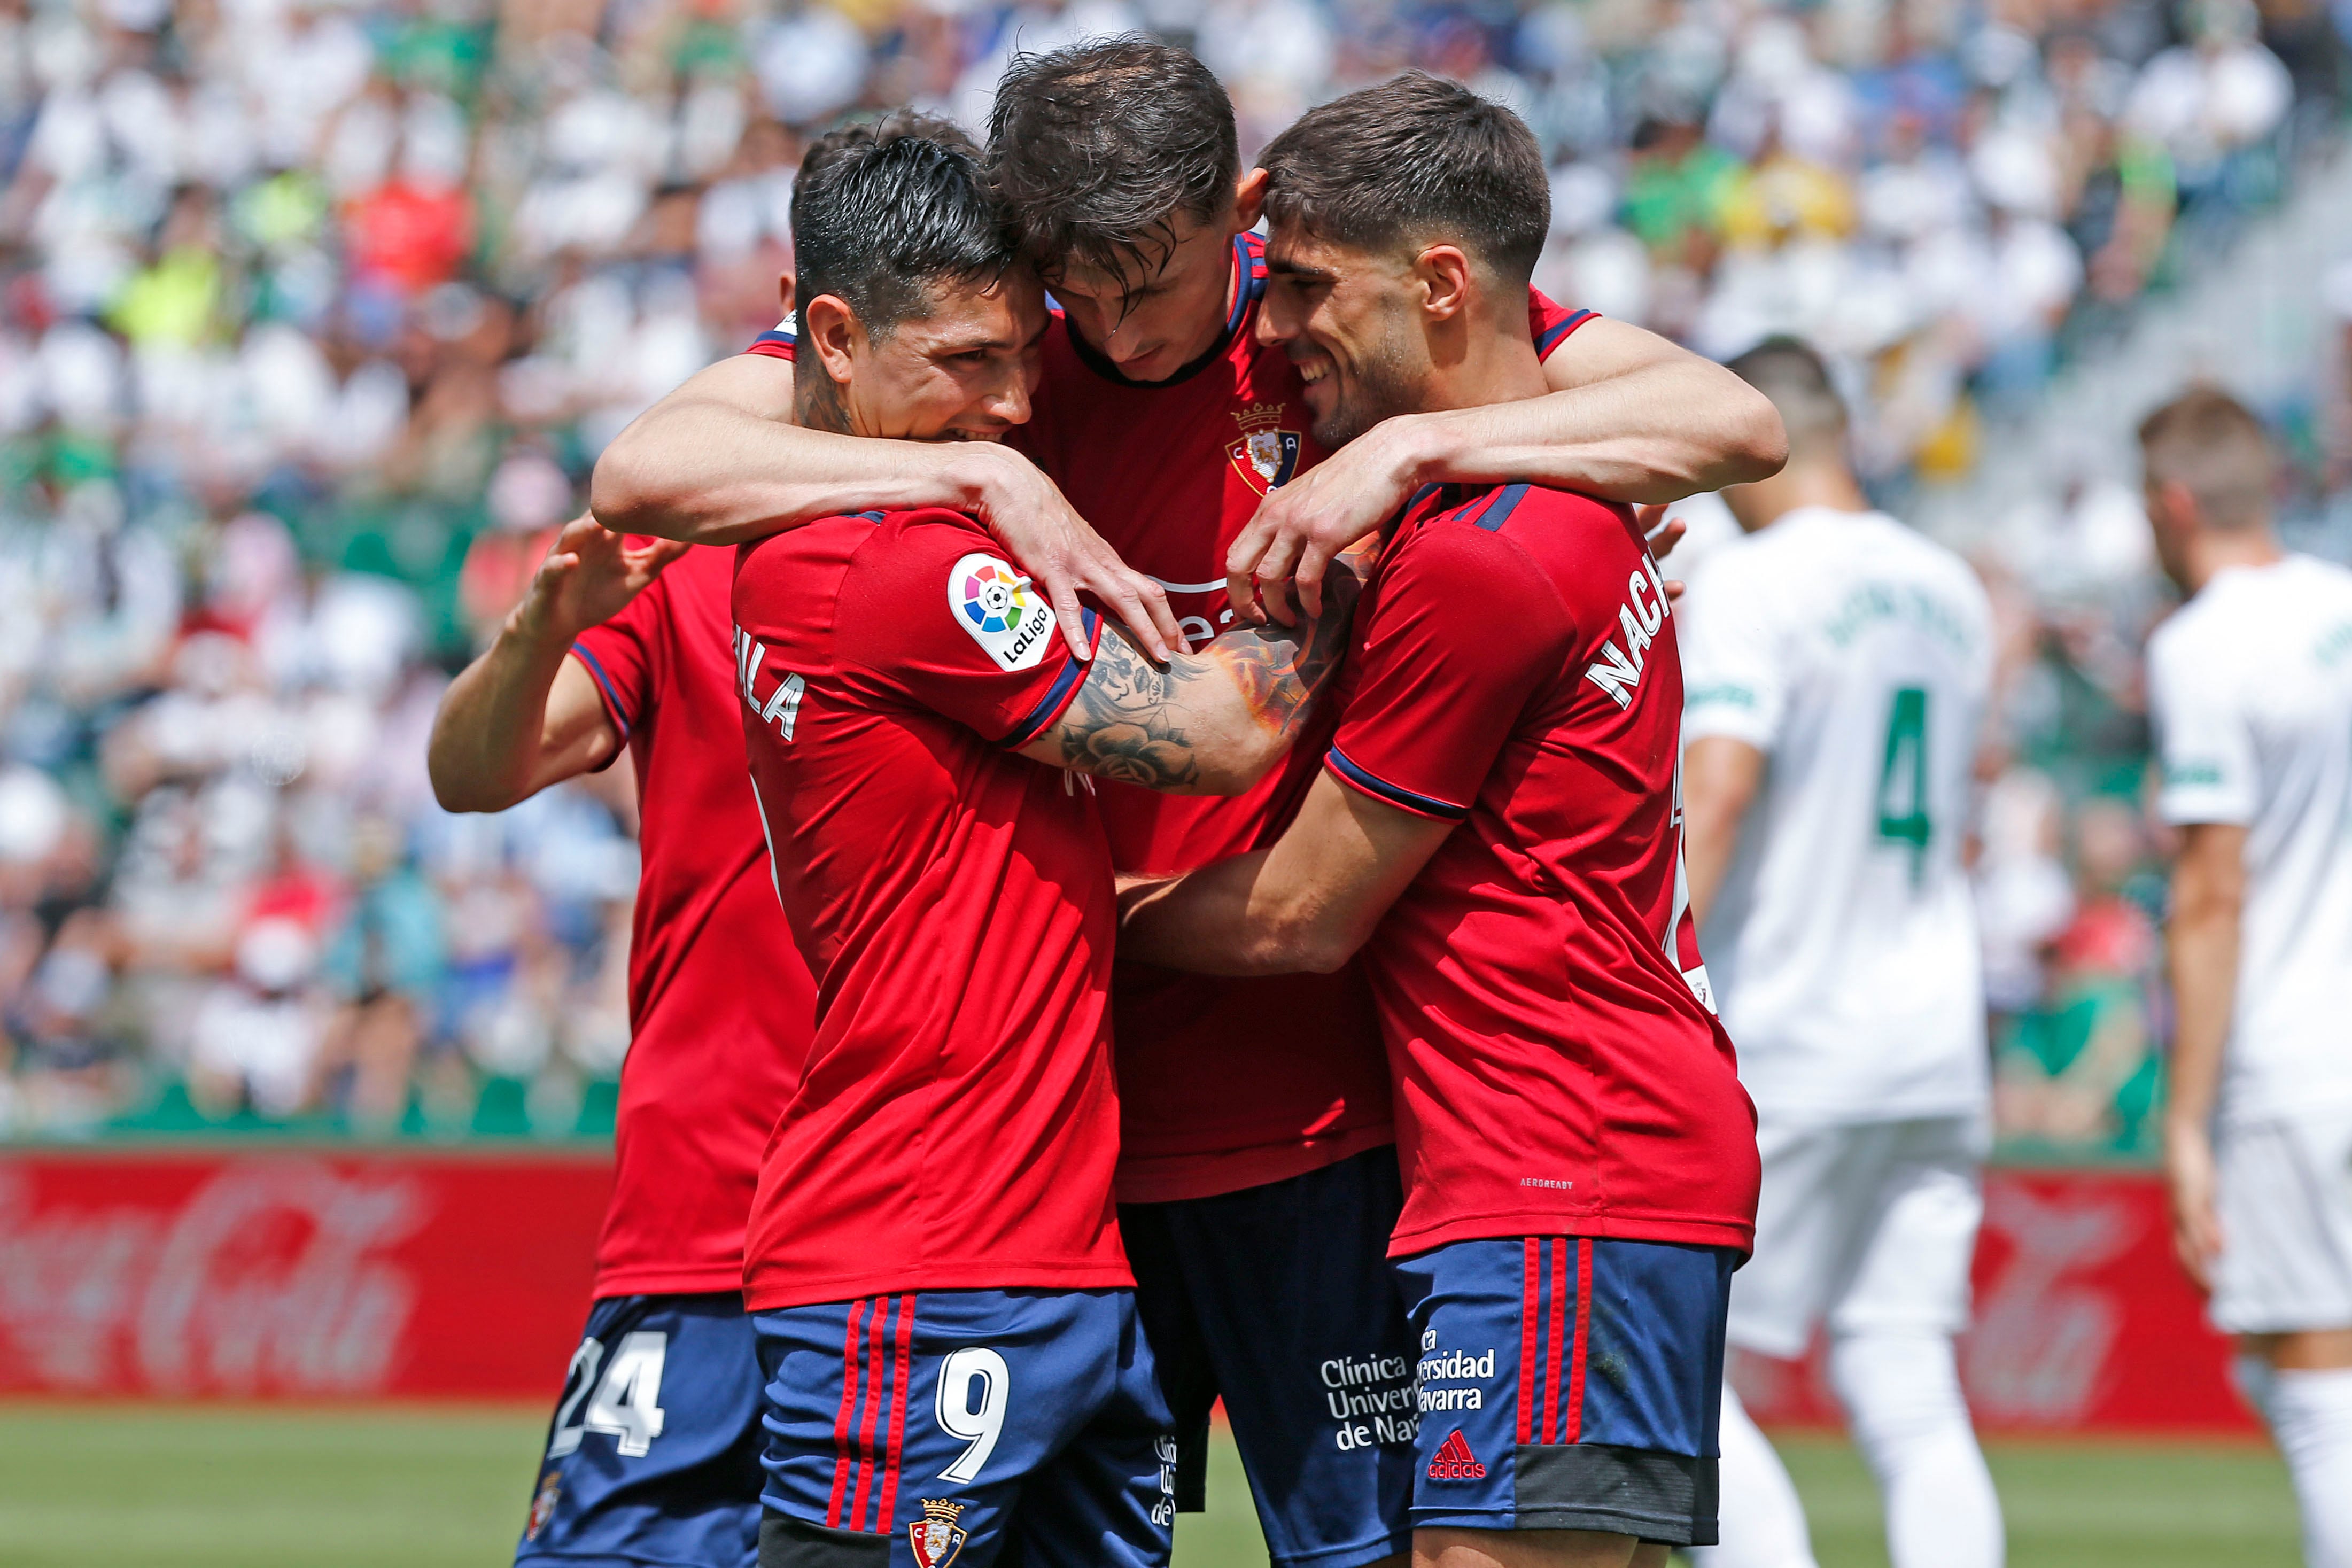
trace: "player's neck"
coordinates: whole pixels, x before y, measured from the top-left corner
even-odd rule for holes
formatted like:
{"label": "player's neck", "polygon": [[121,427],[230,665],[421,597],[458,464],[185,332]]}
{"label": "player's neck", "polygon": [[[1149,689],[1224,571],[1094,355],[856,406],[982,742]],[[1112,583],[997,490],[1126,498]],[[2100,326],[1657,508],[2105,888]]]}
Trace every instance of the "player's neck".
{"label": "player's neck", "polygon": [[1436,344],[1435,363],[1423,385],[1423,413],[1475,407],[1543,396],[1549,391],[1540,362],[1525,333],[1473,330],[1463,331],[1454,344]]}
{"label": "player's neck", "polygon": [[1795,510],[1812,508],[1859,513],[1874,510],[1865,493],[1843,462],[1793,461],[1770,478],[1738,487],[1726,495],[1735,518],[1745,532],[1759,531]]}
{"label": "player's neck", "polygon": [[2284,558],[2285,552],[2269,524],[2235,530],[2200,530],[2192,542],[2185,586],[2192,595],[2222,572],[2235,567],[2257,567],[2272,564]]}

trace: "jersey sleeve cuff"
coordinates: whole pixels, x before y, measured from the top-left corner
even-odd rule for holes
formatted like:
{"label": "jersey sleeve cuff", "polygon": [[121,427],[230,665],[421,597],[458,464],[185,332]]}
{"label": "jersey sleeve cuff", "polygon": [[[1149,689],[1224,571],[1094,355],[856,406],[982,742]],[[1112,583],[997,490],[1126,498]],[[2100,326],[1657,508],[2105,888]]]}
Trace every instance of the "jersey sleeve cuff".
{"label": "jersey sleeve cuff", "polygon": [[[1035,707],[998,744],[1006,751],[1020,751],[1057,722],[1073,700],[1088,672],[1091,663],[1066,657],[1062,668]],[[1102,628],[1100,616],[1092,609],[1083,609],[1082,614],[1087,637],[1089,662],[1098,649]]]}
{"label": "jersey sleeve cuff", "polygon": [[1580,310],[1566,320],[1556,323],[1546,331],[1537,343],[1539,361],[1545,359],[1561,344],[1589,321],[1598,318],[1598,312],[1588,310]]}
{"label": "jersey sleeve cuff", "polygon": [[583,643],[575,641],[570,650],[570,655],[579,660],[590,675],[596,687],[602,702],[624,745],[628,742],[634,727],[633,720],[624,710],[611,679],[595,657]]}
{"label": "jersey sleeve cuff", "polygon": [[2158,814],[2168,826],[2179,826],[2203,825],[2251,826],[2254,816],[2254,803],[2235,792],[2197,785],[2163,788],[2158,797]]}
{"label": "jersey sleeve cuff", "polygon": [[796,340],[793,334],[772,331],[761,334],[742,352],[747,354],[778,358],[790,363],[795,360]]}
{"label": "jersey sleeve cuff", "polygon": [[1775,726],[1760,694],[1741,683],[1724,681],[1690,686],[1685,694],[1681,736],[1685,744],[1696,739],[1715,737],[1733,739],[1769,751]]}
{"label": "jersey sleeve cuff", "polygon": [[1335,745],[1326,753],[1325,767],[1335,778],[1381,803],[1423,817],[1455,824],[1467,818],[1469,808],[1466,805],[1456,805],[1394,784],[1361,767]]}

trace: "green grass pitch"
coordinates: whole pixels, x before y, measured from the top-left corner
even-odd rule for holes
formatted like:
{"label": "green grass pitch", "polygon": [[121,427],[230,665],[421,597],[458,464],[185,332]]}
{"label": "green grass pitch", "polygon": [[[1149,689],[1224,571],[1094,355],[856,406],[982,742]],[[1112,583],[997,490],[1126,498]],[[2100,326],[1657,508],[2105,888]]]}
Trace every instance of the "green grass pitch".
{"label": "green grass pitch", "polygon": [[[509,1409],[278,1410],[0,1403],[0,1563],[8,1568],[80,1568],[104,1562],[168,1568],[498,1568],[508,1562],[527,1501],[544,1413]],[[2292,1568],[2299,1561],[2293,1503],[2282,1467],[2267,1449],[2251,1447],[2003,1442],[1990,1451],[2010,1527],[2011,1568]],[[1831,1438],[1788,1438],[1782,1446],[1808,1503],[1822,1568],[1884,1568],[1875,1494],[1851,1448]],[[1248,1568],[1265,1561],[1232,1446],[1222,1442],[1213,1462],[1211,1512],[1180,1523],[1177,1568]]]}

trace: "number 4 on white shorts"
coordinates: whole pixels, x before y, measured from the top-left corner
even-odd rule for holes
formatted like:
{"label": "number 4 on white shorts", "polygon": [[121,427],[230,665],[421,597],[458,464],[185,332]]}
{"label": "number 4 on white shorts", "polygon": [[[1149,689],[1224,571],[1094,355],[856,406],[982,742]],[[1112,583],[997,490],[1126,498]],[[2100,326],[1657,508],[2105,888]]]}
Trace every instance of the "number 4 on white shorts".
{"label": "number 4 on white shorts", "polygon": [[[619,1455],[643,1458],[664,1428],[665,1415],[658,1403],[667,1350],[667,1333],[654,1330],[625,1333],[599,1382],[596,1375],[604,1347],[593,1338],[584,1340],[572,1361],[572,1387],[559,1410],[557,1427],[548,1451],[551,1458],[577,1450],[585,1432],[614,1436]],[[571,1420],[591,1386],[594,1389],[577,1425]]]}

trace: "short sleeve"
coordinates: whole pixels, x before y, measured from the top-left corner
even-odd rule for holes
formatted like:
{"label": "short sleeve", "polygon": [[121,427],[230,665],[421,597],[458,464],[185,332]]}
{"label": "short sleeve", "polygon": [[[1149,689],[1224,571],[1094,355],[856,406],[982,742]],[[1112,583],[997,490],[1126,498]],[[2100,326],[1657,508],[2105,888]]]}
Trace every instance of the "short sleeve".
{"label": "short sleeve", "polygon": [[1557,348],[1588,322],[1597,318],[1597,312],[1587,310],[1574,310],[1559,305],[1531,287],[1529,290],[1530,331],[1539,359],[1548,359]]}
{"label": "short sleeve", "polygon": [[778,358],[790,362],[794,361],[796,345],[796,312],[788,312],[774,329],[760,334],[743,352],[750,354]]}
{"label": "short sleeve", "polygon": [[613,617],[581,633],[570,653],[593,679],[608,716],[625,744],[648,716],[659,683],[663,640],[665,584],[657,578]]}
{"label": "short sleeve", "polygon": [[[913,521],[878,535],[852,559],[841,593],[835,647],[843,660],[857,665],[922,706],[964,725],[1010,751],[1025,745],[1060,719],[1084,679],[1088,666],[1071,656],[1048,602],[982,531],[957,514],[941,512],[938,522]],[[1097,616],[1086,612],[1091,647],[1103,635]]]}
{"label": "short sleeve", "polygon": [[1685,679],[1684,741],[1717,736],[1740,741],[1768,752],[1774,748],[1785,715],[1790,679],[1788,647],[1770,616],[1769,593],[1749,563],[1717,552],[1700,567],[1681,603],[1674,606]]}
{"label": "short sleeve", "polygon": [[2245,707],[2224,661],[2198,658],[2192,645],[2160,637],[2150,644],[2148,662],[2149,695],[2161,780],[2158,802],[2158,814],[2171,825],[2252,823],[2257,805],[2255,751]]}
{"label": "short sleeve", "polygon": [[1561,669],[1574,630],[1551,584],[1524,552],[1500,534],[1463,523],[1431,525],[1408,537],[1382,572],[1358,643],[1349,698],[1325,765],[1341,782],[1400,809],[1444,821],[1464,820],[1535,689]]}

